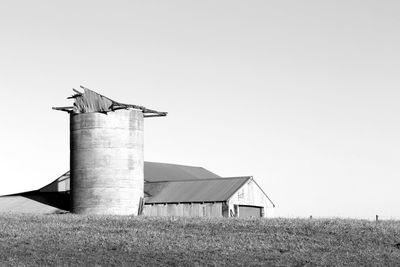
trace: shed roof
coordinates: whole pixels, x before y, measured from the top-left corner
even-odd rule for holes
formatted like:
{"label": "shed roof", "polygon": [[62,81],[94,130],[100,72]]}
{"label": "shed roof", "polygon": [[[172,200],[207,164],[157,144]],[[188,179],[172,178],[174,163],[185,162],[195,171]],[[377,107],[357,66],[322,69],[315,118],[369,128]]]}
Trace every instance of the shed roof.
{"label": "shed roof", "polygon": [[211,202],[226,201],[244,184],[252,177],[248,176],[246,177],[218,178],[189,180],[171,181],[149,182],[144,185],[145,194],[147,195],[146,204],[165,203],[201,202]]}

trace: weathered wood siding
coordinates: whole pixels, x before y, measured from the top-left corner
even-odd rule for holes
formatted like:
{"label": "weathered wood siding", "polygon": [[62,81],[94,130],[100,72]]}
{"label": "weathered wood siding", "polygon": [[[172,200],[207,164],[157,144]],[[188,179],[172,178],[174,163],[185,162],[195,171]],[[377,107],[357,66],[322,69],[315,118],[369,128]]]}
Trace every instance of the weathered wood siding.
{"label": "weathered wood siding", "polygon": [[[273,206],[272,204],[265,195],[259,186],[255,183],[253,178],[246,183],[228,200],[229,210],[235,212],[234,205],[246,205],[263,207],[264,209],[263,213],[263,217],[272,217],[273,213]],[[236,214],[240,216],[240,214]],[[231,214],[231,212],[228,213]]]}
{"label": "weathered wood siding", "polygon": [[144,205],[143,215],[150,216],[169,216],[192,217],[222,217],[222,203],[185,203],[183,204],[148,204]]}

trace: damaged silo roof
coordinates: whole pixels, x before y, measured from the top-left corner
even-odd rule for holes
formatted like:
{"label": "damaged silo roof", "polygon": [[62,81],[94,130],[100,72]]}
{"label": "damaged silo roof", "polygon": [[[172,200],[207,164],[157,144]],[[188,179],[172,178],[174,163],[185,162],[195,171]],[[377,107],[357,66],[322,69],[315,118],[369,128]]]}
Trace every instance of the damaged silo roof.
{"label": "damaged silo roof", "polygon": [[74,99],[74,103],[73,106],[63,107],[53,107],[53,109],[58,110],[65,111],[69,113],[83,113],[96,112],[105,113],[114,111],[120,109],[126,109],[131,108],[140,109],[144,113],[144,117],[153,117],[166,116],[168,112],[161,112],[149,109],[145,107],[131,104],[126,104],[115,101],[96,92],[87,88],[80,86],[84,91],[83,93],[75,89],[72,90],[76,93],[67,99]]}

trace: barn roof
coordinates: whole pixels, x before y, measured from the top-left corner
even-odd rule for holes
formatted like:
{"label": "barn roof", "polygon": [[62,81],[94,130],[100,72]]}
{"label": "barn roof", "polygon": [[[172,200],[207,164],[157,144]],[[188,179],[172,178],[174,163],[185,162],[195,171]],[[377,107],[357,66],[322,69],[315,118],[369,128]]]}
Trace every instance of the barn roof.
{"label": "barn roof", "polygon": [[182,165],[162,163],[152,162],[145,162],[144,167],[144,180],[148,182],[165,181],[187,180],[198,179],[217,178],[221,177],[217,175],[208,170],[201,167],[188,166]]}
{"label": "barn roof", "polygon": [[148,197],[145,204],[166,203],[202,202],[216,202],[228,200],[242,185],[248,181],[252,177],[234,177],[230,178],[195,179],[191,180],[165,181],[145,183],[144,188],[145,193]]}
{"label": "barn roof", "polygon": [[[144,180],[147,182],[170,181],[181,180],[206,179],[211,178],[219,178],[221,177],[201,167],[188,166],[182,165],[164,163],[150,162],[144,162]],[[70,187],[69,186],[70,172],[68,171],[61,176],[57,179],[39,190],[41,192],[60,192],[69,191]]]}
{"label": "barn roof", "polygon": [[[69,193],[67,193],[70,189],[70,172],[68,171],[52,182],[45,186],[37,190],[13,194],[4,196],[0,196],[0,212],[42,213],[53,213],[61,210],[69,210]],[[205,179],[214,178],[219,178],[219,176],[201,167],[188,166],[182,165],[151,162],[144,162],[144,178],[146,182],[156,182],[165,181]]]}
{"label": "barn roof", "polygon": [[[209,202],[218,202],[227,200],[248,181],[253,178],[251,176],[241,177],[222,178],[215,174],[201,167],[188,166],[172,164],[151,162],[145,162],[144,165],[144,191],[146,199],[146,204],[167,203]],[[53,213],[61,210],[69,210],[69,186],[70,176],[68,171],[54,181],[38,190],[5,196],[0,197],[0,212],[14,212]]]}

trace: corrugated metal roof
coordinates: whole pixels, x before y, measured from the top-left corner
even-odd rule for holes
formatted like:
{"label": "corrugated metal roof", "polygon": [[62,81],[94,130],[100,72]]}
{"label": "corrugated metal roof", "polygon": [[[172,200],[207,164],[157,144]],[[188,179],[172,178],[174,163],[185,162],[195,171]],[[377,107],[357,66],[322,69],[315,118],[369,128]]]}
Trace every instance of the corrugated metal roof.
{"label": "corrugated metal roof", "polygon": [[[244,183],[248,181],[251,177],[242,177],[222,178],[215,174],[201,167],[196,167],[172,164],[149,162],[145,162],[145,181],[144,188],[147,204],[156,203],[173,203],[196,202],[215,202],[228,200]],[[69,191],[69,172],[67,172],[53,182],[42,188],[36,191],[22,193],[0,197],[0,211],[47,213],[59,209],[69,210],[67,207],[69,195],[62,192]]]}
{"label": "corrugated metal roof", "polygon": [[[70,172],[68,171],[52,182],[38,190],[29,192],[25,192],[4,196],[0,196],[0,212],[18,212],[49,213],[54,212],[60,209],[68,210],[69,209],[65,206],[68,202],[69,195],[63,193],[70,191]],[[219,176],[201,167],[188,166],[182,165],[151,162],[144,162],[144,176],[146,182],[156,182],[169,180],[173,181],[178,180],[193,180],[211,178],[219,178]],[[152,187],[153,191],[158,187],[154,183]],[[160,183],[161,188],[164,183]],[[63,206],[56,207],[61,204]]]}
{"label": "corrugated metal roof", "polygon": [[180,165],[163,163],[149,162],[145,162],[144,167],[144,178],[146,182],[168,181],[187,180],[198,179],[219,178],[221,177],[201,167],[199,167]]}
{"label": "corrugated metal roof", "polygon": [[[162,163],[150,162],[144,162],[144,180],[147,182],[170,181],[181,180],[206,179],[211,178],[219,178],[221,177],[201,167],[188,166],[182,165]],[[38,190],[42,192],[64,192],[70,190],[70,173],[69,171],[64,174],[51,183]]]}
{"label": "corrugated metal roof", "polygon": [[185,180],[177,181],[151,182],[145,183],[144,188],[145,194],[149,197],[145,200],[147,204],[158,203],[172,203],[195,202],[211,202],[226,201],[245,183],[252,177],[233,177],[231,178],[219,178],[207,179]]}

